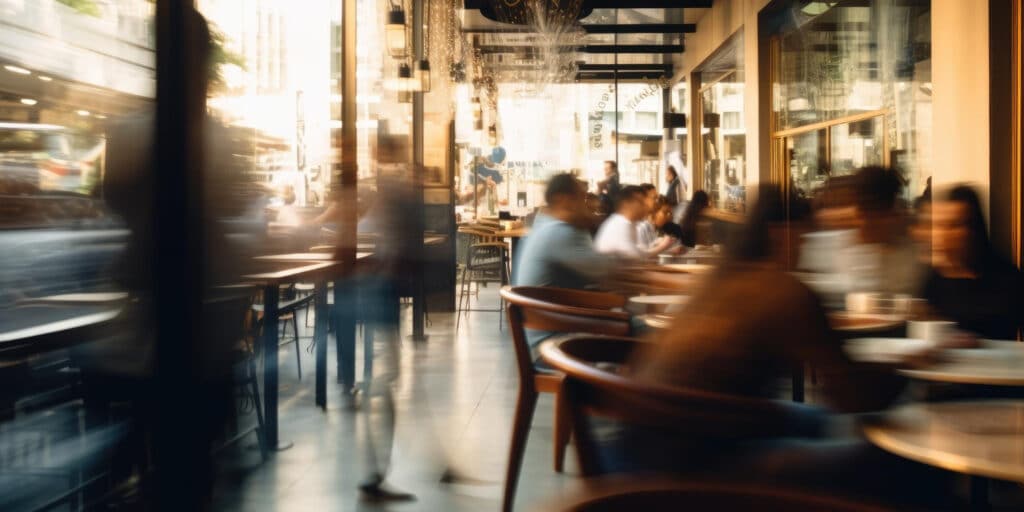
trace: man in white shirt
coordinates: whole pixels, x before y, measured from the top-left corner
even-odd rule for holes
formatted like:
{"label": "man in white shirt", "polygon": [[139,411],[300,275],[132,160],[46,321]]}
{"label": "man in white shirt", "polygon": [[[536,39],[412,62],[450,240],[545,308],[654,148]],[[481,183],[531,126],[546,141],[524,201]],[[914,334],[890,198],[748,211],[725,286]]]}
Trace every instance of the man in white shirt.
{"label": "man in white shirt", "polygon": [[645,254],[638,248],[637,241],[636,223],[644,217],[646,210],[643,191],[640,187],[631,185],[622,188],[619,197],[616,213],[612,214],[600,227],[595,237],[594,245],[597,252],[631,258],[641,258]]}

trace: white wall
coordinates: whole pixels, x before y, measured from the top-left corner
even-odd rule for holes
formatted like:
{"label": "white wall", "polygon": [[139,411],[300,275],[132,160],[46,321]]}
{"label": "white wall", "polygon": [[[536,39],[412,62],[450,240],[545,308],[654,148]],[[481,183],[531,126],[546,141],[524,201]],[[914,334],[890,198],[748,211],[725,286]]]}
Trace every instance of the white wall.
{"label": "white wall", "polygon": [[932,0],[933,146],[933,189],[939,190],[944,186],[964,182],[976,185],[984,203],[988,203],[989,166],[990,160],[989,119],[989,48],[988,1]]}

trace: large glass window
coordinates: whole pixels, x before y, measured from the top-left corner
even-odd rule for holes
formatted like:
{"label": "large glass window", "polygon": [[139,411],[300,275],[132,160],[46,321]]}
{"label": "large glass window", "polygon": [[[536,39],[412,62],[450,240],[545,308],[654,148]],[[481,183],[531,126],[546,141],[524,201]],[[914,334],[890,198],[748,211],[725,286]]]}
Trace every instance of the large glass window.
{"label": "large glass window", "polygon": [[697,69],[701,85],[700,102],[701,178],[697,188],[704,190],[709,196],[711,205],[726,211],[741,212],[745,210],[746,182],[746,133],[744,121],[744,102],[743,35],[742,30],[731,38],[703,64]]}
{"label": "large glass window", "polygon": [[808,195],[829,176],[843,176],[864,165],[888,165],[894,167],[906,185],[905,196],[908,201],[921,193],[930,174],[931,124],[930,2],[902,2],[894,0],[876,0],[871,2],[838,2],[824,10],[797,2],[785,14],[788,28],[778,37],[773,89],[773,106],[776,137],[782,139],[785,146],[801,146],[800,142],[789,138],[807,138],[805,134],[825,129],[829,141],[816,175],[822,179],[810,180],[790,169],[789,175],[799,190]]}

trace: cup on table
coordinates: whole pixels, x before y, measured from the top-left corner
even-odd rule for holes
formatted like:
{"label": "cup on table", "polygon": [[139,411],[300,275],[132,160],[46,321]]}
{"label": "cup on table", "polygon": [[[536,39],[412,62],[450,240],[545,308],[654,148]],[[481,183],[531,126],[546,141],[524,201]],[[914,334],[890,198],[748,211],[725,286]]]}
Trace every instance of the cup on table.
{"label": "cup on table", "polygon": [[846,308],[848,312],[858,314],[881,314],[905,317],[910,314],[916,300],[905,294],[888,294],[869,292],[855,292],[846,295]]}
{"label": "cup on table", "polygon": [[845,300],[846,309],[848,313],[865,314],[874,313],[875,305],[879,294],[865,292],[847,293]]}
{"label": "cup on table", "polygon": [[919,339],[928,341],[934,343],[939,343],[955,334],[956,322],[946,321],[925,320],[927,321],[909,321],[907,324],[907,337],[913,339]]}

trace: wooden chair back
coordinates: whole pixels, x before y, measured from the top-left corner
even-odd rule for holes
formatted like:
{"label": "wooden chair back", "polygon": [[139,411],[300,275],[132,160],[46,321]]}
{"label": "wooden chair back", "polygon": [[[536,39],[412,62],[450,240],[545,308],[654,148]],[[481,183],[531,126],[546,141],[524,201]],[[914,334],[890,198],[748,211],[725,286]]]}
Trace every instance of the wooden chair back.
{"label": "wooden chair back", "polygon": [[787,419],[781,407],[771,401],[641,381],[630,377],[627,365],[635,351],[648,342],[630,338],[606,336],[564,336],[544,343],[540,350],[544,361],[567,376],[562,391],[570,408],[571,419],[575,429],[582,471],[586,476],[601,473],[597,449],[589,430],[588,417],[597,416],[612,418],[627,424],[674,432],[686,437],[714,439],[746,439],[780,435],[787,432]]}
{"label": "wooden chair back", "polygon": [[526,335],[525,329],[563,333],[604,333],[622,336],[630,335],[630,314],[616,309],[625,306],[625,299],[614,294],[547,287],[503,287],[500,292],[507,304],[508,317],[522,385],[531,386],[536,372],[533,357]]}

